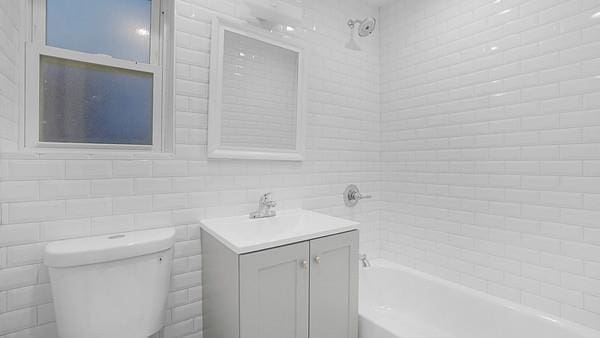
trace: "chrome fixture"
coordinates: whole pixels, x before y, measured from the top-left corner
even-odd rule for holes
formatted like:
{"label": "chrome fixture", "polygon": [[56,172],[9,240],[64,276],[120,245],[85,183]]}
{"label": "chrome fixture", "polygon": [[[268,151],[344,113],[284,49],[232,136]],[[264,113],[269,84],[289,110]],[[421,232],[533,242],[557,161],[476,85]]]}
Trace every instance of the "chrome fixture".
{"label": "chrome fixture", "polygon": [[354,28],[358,26],[358,37],[366,37],[372,34],[375,28],[376,24],[376,19],[373,17],[368,17],[362,20],[349,19],[347,24],[350,28],[350,40],[346,43],[345,47],[349,49],[358,51],[362,49],[360,47],[354,39]]}
{"label": "chrome fixture", "polygon": [[362,254],[361,256],[360,254],[360,261],[362,262],[362,266],[365,268],[367,268],[371,267],[371,264],[369,260],[368,259],[366,254]]}
{"label": "chrome fixture", "polygon": [[271,193],[263,194],[259,200],[259,206],[257,211],[250,213],[249,217],[253,219],[258,218],[263,218],[276,216],[276,211],[271,209],[275,207],[277,203],[271,199]]}
{"label": "chrome fixture", "polygon": [[345,205],[349,207],[353,207],[357,204],[359,200],[364,199],[369,199],[373,197],[370,195],[365,195],[361,194],[357,186],[353,184],[349,185],[349,187],[348,185],[343,194],[344,201]]}
{"label": "chrome fixture", "polygon": [[362,20],[357,20],[349,19],[347,23],[347,24],[352,30],[357,24],[358,26],[358,34],[360,37],[364,37],[368,36],[373,33],[374,30],[376,25],[376,19],[373,17],[368,17]]}

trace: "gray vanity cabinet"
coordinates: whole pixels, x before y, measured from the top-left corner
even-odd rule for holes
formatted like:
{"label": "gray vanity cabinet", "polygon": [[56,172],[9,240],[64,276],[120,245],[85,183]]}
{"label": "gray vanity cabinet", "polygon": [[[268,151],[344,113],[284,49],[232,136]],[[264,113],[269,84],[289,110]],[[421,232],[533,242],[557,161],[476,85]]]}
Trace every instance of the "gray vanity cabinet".
{"label": "gray vanity cabinet", "polygon": [[357,338],[358,303],[358,231],[351,231],[245,254],[236,254],[203,230],[202,236],[203,256],[203,318],[204,338]]}
{"label": "gray vanity cabinet", "polygon": [[309,255],[309,246],[307,242],[285,246],[243,255],[240,256],[240,338],[280,338],[284,337],[297,338],[303,338],[308,337],[309,289],[309,269],[308,264],[304,265]]}
{"label": "gray vanity cabinet", "polygon": [[311,264],[310,271],[310,322],[309,337],[314,338],[357,338],[358,286],[358,237],[355,231],[317,239],[310,241]]}

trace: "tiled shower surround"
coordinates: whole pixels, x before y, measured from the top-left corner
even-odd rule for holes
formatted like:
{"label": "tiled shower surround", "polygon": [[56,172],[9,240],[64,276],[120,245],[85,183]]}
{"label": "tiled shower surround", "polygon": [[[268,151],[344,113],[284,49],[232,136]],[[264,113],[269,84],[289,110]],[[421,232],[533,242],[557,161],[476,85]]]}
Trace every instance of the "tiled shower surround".
{"label": "tiled shower surround", "polygon": [[358,15],[377,15],[377,9],[371,9],[362,1],[304,1],[306,32],[301,32],[307,42],[309,54],[306,161],[301,163],[210,160],[206,159],[208,78],[211,16],[205,9],[235,16],[237,1],[217,0],[177,0],[176,35],[176,156],[86,155],[34,155],[18,150],[18,109],[20,45],[20,14],[14,11],[22,0],[1,0],[0,6],[0,199],[2,214],[0,229],[0,338],[54,338],[56,334],[47,269],[41,265],[42,249],[48,241],[84,236],[158,227],[175,226],[178,231],[165,337],[201,338],[201,258],[198,218],[248,213],[256,209],[260,194],[271,191],[279,209],[304,208],[361,221],[363,249],[377,254],[379,207],[375,199],[352,209],[344,207],[342,194],[347,184],[355,183],[366,192],[375,193],[379,190],[379,75],[378,38],[363,40],[364,53],[355,53],[342,47],[349,35],[345,23],[348,17]]}
{"label": "tiled shower surround", "polygon": [[[176,99],[176,154],[155,156],[62,154],[35,155],[19,149],[19,102],[22,26],[16,9],[21,0],[0,1],[0,338],[56,337],[47,271],[40,263],[44,243],[59,239],[175,225],[178,237],[165,337],[201,337],[201,275],[198,218],[252,212],[261,193],[272,191],[280,209],[300,207],[361,221],[361,251],[382,256],[459,283],[600,329],[600,78],[600,0],[398,0],[382,9],[377,31],[368,39],[356,39],[364,51],[355,52],[342,48],[349,35],[345,20],[378,14],[362,0],[303,0],[305,15],[303,35],[309,54],[306,162],[299,163],[206,160],[206,139],[210,29],[210,11],[235,16],[238,0],[177,0]],[[341,191],[351,182],[377,197],[348,210],[341,202]]]}
{"label": "tiled shower surround", "polygon": [[381,11],[382,200],[382,256],[462,284],[595,328],[600,330],[600,0],[401,0]]}

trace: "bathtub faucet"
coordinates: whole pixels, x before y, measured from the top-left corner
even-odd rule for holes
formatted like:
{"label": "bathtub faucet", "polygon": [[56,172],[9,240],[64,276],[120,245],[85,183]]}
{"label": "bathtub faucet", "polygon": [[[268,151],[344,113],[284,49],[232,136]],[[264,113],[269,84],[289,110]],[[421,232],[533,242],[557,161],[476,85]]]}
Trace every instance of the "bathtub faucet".
{"label": "bathtub faucet", "polygon": [[362,254],[360,257],[360,261],[362,262],[362,266],[365,268],[371,267],[371,264],[369,260],[368,259],[366,254]]}

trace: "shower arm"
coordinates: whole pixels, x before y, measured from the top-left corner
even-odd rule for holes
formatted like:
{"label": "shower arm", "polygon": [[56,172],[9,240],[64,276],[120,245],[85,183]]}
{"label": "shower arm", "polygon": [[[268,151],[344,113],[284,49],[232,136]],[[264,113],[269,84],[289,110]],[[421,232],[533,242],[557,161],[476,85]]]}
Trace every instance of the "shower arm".
{"label": "shower arm", "polygon": [[365,20],[361,20],[355,19],[357,20],[349,19],[347,23],[348,26],[352,29],[354,29],[356,24],[359,24],[363,22]]}

